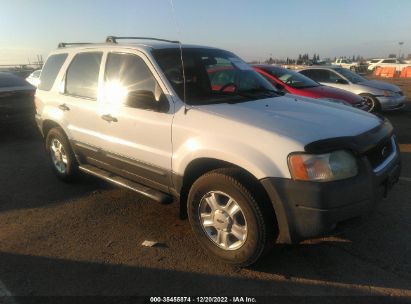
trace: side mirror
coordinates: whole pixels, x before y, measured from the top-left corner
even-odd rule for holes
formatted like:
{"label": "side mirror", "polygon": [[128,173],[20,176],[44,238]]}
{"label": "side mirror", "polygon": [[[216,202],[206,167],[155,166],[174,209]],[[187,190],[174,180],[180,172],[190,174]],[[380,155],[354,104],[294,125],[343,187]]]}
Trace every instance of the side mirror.
{"label": "side mirror", "polygon": [[343,79],[340,78],[336,80],[336,83],[341,84],[348,84],[348,81],[347,81]]}
{"label": "side mirror", "polygon": [[152,91],[142,90],[138,90],[136,91],[132,91],[128,93],[126,104],[127,106],[135,108],[151,110],[163,112],[168,112],[169,107],[168,101],[166,97],[163,93],[160,95],[159,100],[156,99]]}

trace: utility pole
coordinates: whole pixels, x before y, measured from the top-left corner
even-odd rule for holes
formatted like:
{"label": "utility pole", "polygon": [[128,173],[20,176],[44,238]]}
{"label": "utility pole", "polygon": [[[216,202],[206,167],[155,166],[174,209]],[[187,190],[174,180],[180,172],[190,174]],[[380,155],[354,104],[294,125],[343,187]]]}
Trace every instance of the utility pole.
{"label": "utility pole", "polygon": [[397,43],[399,44],[399,52],[398,59],[402,58],[401,57],[401,50],[402,46],[404,43],[405,42],[401,42]]}

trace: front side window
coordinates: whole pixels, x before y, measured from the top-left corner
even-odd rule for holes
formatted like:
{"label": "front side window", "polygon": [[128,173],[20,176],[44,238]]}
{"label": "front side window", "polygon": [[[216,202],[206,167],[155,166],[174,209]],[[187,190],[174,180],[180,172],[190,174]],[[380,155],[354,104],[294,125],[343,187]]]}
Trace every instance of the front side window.
{"label": "front side window", "polygon": [[202,104],[243,102],[258,99],[278,96],[278,92],[274,89],[270,83],[234,54],[223,50],[204,48],[182,48],[183,55],[184,73],[183,71],[180,50],[176,48],[154,50],[153,55],[157,62],[180,99],[190,104]]}
{"label": "front side window", "polygon": [[336,68],[335,70],[342,75],[347,78],[350,82],[355,83],[357,83],[366,81],[368,80],[355,73],[347,69],[341,68]]}
{"label": "front side window", "polygon": [[80,53],[75,56],[68,69],[66,75],[66,80],[65,93],[70,95],[88,98],[93,99],[97,99],[98,80],[101,60],[102,58],[102,53],[92,52],[88,52],[84,53]]}
{"label": "front side window", "polygon": [[68,55],[69,54],[54,54],[56,55],[51,55],[47,60],[42,70],[38,87],[38,89],[47,91],[51,89],[60,70],[66,59]]}
{"label": "front side window", "polygon": [[136,55],[123,53],[109,53],[107,60],[105,74],[105,94],[106,102],[119,105],[123,104],[129,107],[147,109],[161,111],[167,111],[168,102],[165,97],[157,81],[143,59]]}

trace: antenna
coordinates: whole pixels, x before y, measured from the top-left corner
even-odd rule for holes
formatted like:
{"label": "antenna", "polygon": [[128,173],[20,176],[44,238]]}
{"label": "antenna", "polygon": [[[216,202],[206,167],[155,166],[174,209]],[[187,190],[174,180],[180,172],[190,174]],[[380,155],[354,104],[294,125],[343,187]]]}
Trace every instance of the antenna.
{"label": "antenna", "polygon": [[180,57],[182,66],[183,82],[183,96],[184,110],[184,114],[186,114],[188,110],[186,102],[186,84],[185,71],[184,64],[182,47],[181,40],[181,33],[179,29],[178,23],[176,17],[173,1],[174,0],[170,0],[170,4],[172,12],[173,18],[174,19],[177,32],[179,46],[180,52]]}

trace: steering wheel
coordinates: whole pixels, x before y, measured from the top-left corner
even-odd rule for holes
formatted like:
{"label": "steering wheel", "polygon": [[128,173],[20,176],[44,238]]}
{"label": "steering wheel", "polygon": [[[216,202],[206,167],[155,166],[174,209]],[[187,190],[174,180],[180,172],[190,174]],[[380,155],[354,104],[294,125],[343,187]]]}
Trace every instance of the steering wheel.
{"label": "steering wheel", "polygon": [[237,88],[237,85],[235,83],[231,82],[228,83],[222,86],[219,90],[219,92],[225,92],[223,91],[229,87],[233,86],[235,88],[234,92]]}

